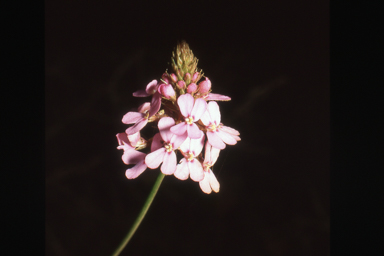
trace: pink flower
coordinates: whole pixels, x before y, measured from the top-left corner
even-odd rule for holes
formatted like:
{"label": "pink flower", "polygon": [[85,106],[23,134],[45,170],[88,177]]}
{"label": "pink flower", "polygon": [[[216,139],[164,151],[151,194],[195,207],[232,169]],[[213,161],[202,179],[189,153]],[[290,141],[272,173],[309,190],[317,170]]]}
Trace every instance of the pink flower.
{"label": "pink flower", "polygon": [[181,180],[186,180],[189,175],[191,179],[198,182],[204,179],[204,175],[203,168],[200,162],[196,157],[201,153],[204,143],[204,139],[205,137],[203,133],[199,139],[192,139],[188,138],[180,145],[180,149],[183,153],[184,157],[177,166],[174,176]]}
{"label": "pink flower", "polygon": [[221,101],[227,101],[231,100],[231,98],[227,96],[222,95],[213,93],[209,93],[202,97],[202,98],[208,101],[208,100]]}
{"label": "pink flower", "polygon": [[[170,117],[164,117],[159,120],[158,126],[160,133],[158,133],[154,136],[151,148],[151,153],[146,156],[145,161],[148,167],[152,169],[156,169],[162,162],[161,170],[163,174],[169,175],[173,174],[176,170],[177,159],[174,151],[184,142],[187,137],[186,133],[182,136],[178,136],[173,134],[170,129],[176,122]],[[164,145],[162,148],[161,139],[164,141]]]}
{"label": "pink flower", "polygon": [[207,76],[205,80],[200,82],[199,85],[199,93],[202,95],[204,95],[208,93],[211,88],[211,82],[208,78]]}
{"label": "pink flower", "polygon": [[195,101],[192,95],[188,94],[184,94],[179,97],[177,101],[180,109],[181,114],[185,117],[185,121],[178,124],[174,126],[170,129],[172,133],[180,136],[187,132],[189,138],[198,139],[202,136],[202,132],[194,122],[197,122],[206,110],[207,104],[205,100],[199,98]]}
{"label": "pink flower", "polygon": [[128,136],[124,136],[124,133],[120,133],[116,135],[119,145],[116,149],[123,149],[124,151],[122,158],[123,162],[128,165],[131,164],[135,164],[135,166],[131,168],[127,169],[125,174],[128,179],[132,179],[137,178],[140,174],[146,170],[147,166],[144,161],[146,154],[135,150],[135,149],[130,143],[128,139]]}
{"label": "pink flower", "polygon": [[147,85],[146,90],[140,90],[133,93],[133,96],[138,97],[147,97],[153,95],[151,102],[151,107],[149,111],[149,117],[150,117],[156,114],[159,110],[161,106],[161,95],[158,91],[159,85],[157,84],[157,80],[153,80]]}
{"label": "pink flower", "polygon": [[211,169],[212,165],[213,166],[217,159],[219,155],[220,150],[216,148],[211,146],[207,140],[205,147],[205,158],[203,164],[204,178],[199,183],[200,187],[204,193],[210,194],[212,190],[217,193],[218,192],[219,192],[220,185]]}
{"label": "pink flower", "polygon": [[176,94],[171,84],[161,84],[158,89],[158,90],[165,98],[170,99],[173,101],[176,101]]}
{"label": "pink flower", "polygon": [[219,107],[215,101],[212,101],[207,104],[207,108],[205,113],[201,116],[201,120],[206,127],[208,132],[206,132],[209,143],[214,147],[219,149],[223,149],[227,146],[224,144],[235,145],[240,138],[238,136],[239,132],[232,128],[223,126],[220,122],[221,117]]}
{"label": "pink flower", "polygon": [[130,124],[134,123],[134,125],[126,129],[126,134],[131,135],[140,131],[147,123],[150,116],[149,113],[151,103],[147,102],[143,104],[138,108],[138,112],[129,112],[124,115],[121,121],[125,124]]}

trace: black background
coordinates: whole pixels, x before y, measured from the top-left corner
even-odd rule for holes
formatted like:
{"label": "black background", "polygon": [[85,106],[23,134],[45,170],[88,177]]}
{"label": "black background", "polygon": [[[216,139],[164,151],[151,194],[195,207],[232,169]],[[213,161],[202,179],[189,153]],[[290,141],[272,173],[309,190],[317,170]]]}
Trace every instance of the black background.
{"label": "black background", "polygon": [[330,148],[329,93],[329,5],[327,1],[264,1],[250,4],[207,2],[124,2],[47,1],[45,9],[45,63],[46,85],[45,117],[46,199],[45,245],[46,255],[110,255],[127,232],[141,208],[159,171],[148,169],[135,180],[127,180],[124,175],[127,168],[122,162],[115,135],[128,127],[120,122],[124,114],[145,101],[133,97],[132,92],[144,88],[152,79],[158,79],[168,66],[173,49],[179,40],[186,40],[199,60],[199,66],[211,80],[213,92],[230,96],[233,101],[220,103],[223,124],[239,130],[242,141],[222,151],[214,169],[221,186],[220,193],[207,195],[191,180],[181,181],[172,176],[165,178],[146,217],[122,255],[223,255],[227,254],[248,255],[329,255],[330,216],[329,185]]}

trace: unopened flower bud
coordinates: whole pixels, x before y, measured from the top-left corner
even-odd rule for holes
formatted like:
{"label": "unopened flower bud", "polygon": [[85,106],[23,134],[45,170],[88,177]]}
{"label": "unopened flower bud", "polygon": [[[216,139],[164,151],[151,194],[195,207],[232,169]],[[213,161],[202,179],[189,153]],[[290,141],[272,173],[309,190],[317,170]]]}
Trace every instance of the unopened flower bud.
{"label": "unopened flower bud", "polygon": [[177,82],[177,87],[181,89],[185,89],[186,87],[186,83],[182,80]]}
{"label": "unopened flower bud", "polygon": [[187,92],[191,94],[195,92],[196,92],[197,88],[197,85],[194,83],[192,83],[188,85]]}
{"label": "unopened flower bud", "polygon": [[178,79],[176,75],[173,73],[170,75],[170,79],[175,83],[177,83]]}
{"label": "unopened flower bud", "polygon": [[199,76],[199,72],[195,72],[193,75],[191,82],[196,83]]}
{"label": "unopened flower bud", "polygon": [[159,86],[159,90],[161,94],[161,95],[168,99],[170,99],[174,101],[176,100],[176,95],[174,90],[171,84],[162,84]]}
{"label": "unopened flower bud", "polygon": [[206,77],[207,78],[203,81],[199,83],[199,90],[200,94],[201,94],[205,95],[204,94],[208,93],[211,87],[211,81]]}
{"label": "unopened flower bud", "polygon": [[167,73],[163,73],[163,74],[161,78],[163,81],[164,82],[167,84],[171,83],[170,82],[170,78],[168,74]]}
{"label": "unopened flower bud", "polygon": [[186,84],[190,84],[191,82],[191,74],[190,73],[186,73],[184,77],[184,82],[185,80]]}

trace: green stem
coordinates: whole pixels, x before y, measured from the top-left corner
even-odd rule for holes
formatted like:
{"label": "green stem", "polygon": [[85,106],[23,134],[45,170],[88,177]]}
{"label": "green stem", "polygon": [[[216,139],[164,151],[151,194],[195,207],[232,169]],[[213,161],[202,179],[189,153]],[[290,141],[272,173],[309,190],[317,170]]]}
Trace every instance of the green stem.
{"label": "green stem", "polygon": [[142,221],[146,214],[158,190],[165,175],[164,174],[160,172],[160,173],[148,197],[140,213],[139,214],[130,230],[119,246],[112,255],[114,256],[118,256],[128,243],[132,237]]}

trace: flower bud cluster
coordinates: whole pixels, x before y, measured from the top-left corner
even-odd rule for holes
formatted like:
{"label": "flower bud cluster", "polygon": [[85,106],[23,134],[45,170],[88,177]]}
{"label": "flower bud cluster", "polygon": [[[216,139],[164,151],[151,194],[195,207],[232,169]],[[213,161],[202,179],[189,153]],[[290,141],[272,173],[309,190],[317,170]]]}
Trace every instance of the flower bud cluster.
{"label": "flower bud cluster", "polygon": [[[169,74],[165,72],[158,81],[153,79],[147,86],[145,90],[140,90],[133,93],[134,97],[151,97],[151,101],[143,103],[137,110],[126,113],[121,121],[125,124],[133,124],[123,132],[116,135],[119,144],[118,149],[124,150],[122,159],[125,164],[134,166],[126,170],[126,178],[131,179],[136,178],[148,168],[156,169],[161,165],[160,171],[167,175],[172,175],[181,180],[185,180],[189,177],[194,181],[198,182],[202,191],[208,194],[212,191],[218,192],[220,185],[212,171],[212,167],[218,158],[220,150],[224,149],[227,145],[235,145],[240,139],[238,130],[225,126],[221,122],[221,115],[217,101],[228,101],[231,97],[211,93],[211,82],[206,76],[204,80],[198,82],[202,76],[201,72],[197,71],[197,61],[187,43],[181,42],[173,53],[172,66],[174,73]],[[159,131],[151,138],[146,139],[141,136],[141,130],[145,128],[148,123],[154,123]],[[204,157],[202,152],[204,147]]]}

